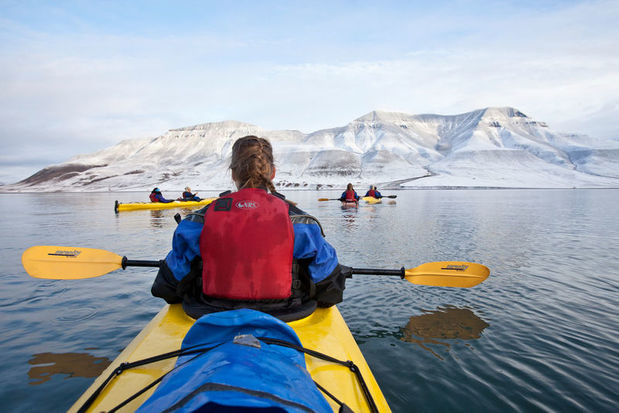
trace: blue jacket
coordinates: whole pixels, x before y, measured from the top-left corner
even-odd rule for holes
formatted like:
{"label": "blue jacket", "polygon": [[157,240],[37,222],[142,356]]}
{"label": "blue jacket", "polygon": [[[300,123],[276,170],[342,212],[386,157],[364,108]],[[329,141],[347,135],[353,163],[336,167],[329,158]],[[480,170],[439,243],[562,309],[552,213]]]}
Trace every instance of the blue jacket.
{"label": "blue jacket", "polygon": [[202,199],[196,195],[191,193],[192,192],[184,191],[182,194],[182,199],[185,201],[199,201]]}
{"label": "blue jacket", "polygon": [[155,194],[154,192],[154,197],[156,200],[156,202],[167,203],[174,202],[174,200],[168,200],[165,198],[163,196],[160,192],[156,192]]}

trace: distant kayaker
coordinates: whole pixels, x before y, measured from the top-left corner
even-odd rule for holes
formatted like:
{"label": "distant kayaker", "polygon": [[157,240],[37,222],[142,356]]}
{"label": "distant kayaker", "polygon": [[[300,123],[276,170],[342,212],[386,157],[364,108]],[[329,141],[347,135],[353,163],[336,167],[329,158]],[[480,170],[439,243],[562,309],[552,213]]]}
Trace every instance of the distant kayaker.
{"label": "distant kayaker", "polygon": [[352,183],[348,183],[346,191],[343,192],[340,198],[341,202],[358,202],[360,198],[359,196],[354,189]]}
{"label": "distant kayaker", "polygon": [[182,200],[185,201],[199,201],[202,199],[201,198],[197,196],[197,192],[196,194],[192,193],[191,188],[187,186],[182,194]]}
{"label": "distant kayaker", "polygon": [[377,190],[376,186],[372,185],[370,185],[370,188],[365,195],[367,197],[373,197],[378,199],[382,198],[382,194]]}
{"label": "distant kayaker", "polygon": [[163,197],[163,196],[159,188],[154,188],[149,196],[151,202],[155,202],[166,203],[174,202],[174,200],[169,200]]}
{"label": "distant kayaker", "polygon": [[352,269],[339,264],[335,249],[325,240],[320,223],[275,191],[273,180],[276,171],[270,141],[254,136],[247,136],[237,140],[232,147],[231,176],[238,190],[232,193],[228,191],[206,207],[182,220],[175,231],[171,250],[162,263],[151,290],[153,295],[165,299],[169,304],[182,302],[185,313],[195,318],[208,313],[240,308],[250,308],[269,313],[285,321],[302,318],[312,313],[317,306],[328,307],[341,302],[346,278]]}

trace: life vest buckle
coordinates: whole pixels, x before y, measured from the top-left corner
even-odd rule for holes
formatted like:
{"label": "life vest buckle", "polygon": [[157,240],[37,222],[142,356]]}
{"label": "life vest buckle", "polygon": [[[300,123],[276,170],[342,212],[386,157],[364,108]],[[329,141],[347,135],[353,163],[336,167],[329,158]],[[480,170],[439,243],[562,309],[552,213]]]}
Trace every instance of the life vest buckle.
{"label": "life vest buckle", "polygon": [[243,345],[260,349],[261,347],[260,341],[254,336],[250,334],[241,334],[243,335],[238,335],[234,337],[233,342],[235,344]]}

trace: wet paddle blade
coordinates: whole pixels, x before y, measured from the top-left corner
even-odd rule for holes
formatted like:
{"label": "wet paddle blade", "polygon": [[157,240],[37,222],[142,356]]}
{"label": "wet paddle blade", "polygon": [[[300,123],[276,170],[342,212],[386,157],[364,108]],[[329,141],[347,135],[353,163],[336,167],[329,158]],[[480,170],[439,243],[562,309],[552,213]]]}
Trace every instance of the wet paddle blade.
{"label": "wet paddle blade", "polygon": [[55,279],[79,279],[97,277],[118,269],[122,267],[122,257],[118,255],[108,251],[98,249],[55,246],[35,246],[26,250],[22,256],[22,263],[24,268],[29,275],[36,278]]}
{"label": "wet paddle blade", "polygon": [[414,268],[405,270],[405,279],[414,284],[444,287],[450,287],[467,288],[472,287],[484,281],[489,276],[490,271],[486,266],[476,263],[453,261],[447,262],[436,262],[426,263]]}

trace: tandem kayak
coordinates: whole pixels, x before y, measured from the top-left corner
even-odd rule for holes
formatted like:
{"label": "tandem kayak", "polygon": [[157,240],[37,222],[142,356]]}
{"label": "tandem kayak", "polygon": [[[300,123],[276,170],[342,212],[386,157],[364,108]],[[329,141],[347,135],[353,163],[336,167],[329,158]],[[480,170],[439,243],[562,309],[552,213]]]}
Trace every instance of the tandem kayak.
{"label": "tandem kayak", "polygon": [[121,211],[146,210],[154,210],[178,208],[190,208],[208,205],[210,203],[217,198],[206,198],[199,201],[174,201],[169,203],[149,202],[140,202],[122,203],[115,201],[114,211],[117,213]]}
{"label": "tandem kayak", "polygon": [[[153,393],[157,386],[147,387],[173,368],[177,359],[176,357],[138,366],[113,376],[121,364],[134,362],[180,349],[185,335],[196,321],[186,315],[180,304],[174,304],[165,306],[135,338],[116,359],[95,381],[71,408],[70,412],[90,411],[95,412],[110,410],[126,402],[118,411],[131,412],[137,410]],[[308,317],[287,323],[292,328],[299,338],[303,348],[319,352],[341,361],[351,361],[360,373],[361,379],[354,372],[355,368],[336,363],[305,353],[305,360],[308,372],[317,384],[355,412],[386,412],[390,410],[385,398],[350,331],[336,306],[328,308],[319,308]],[[331,408],[336,412],[341,406],[330,398],[325,396]],[[85,409],[81,409],[89,398],[92,403]],[[149,389],[131,399],[144,388]],[[96,392],[105,384],[100,393]]]}

